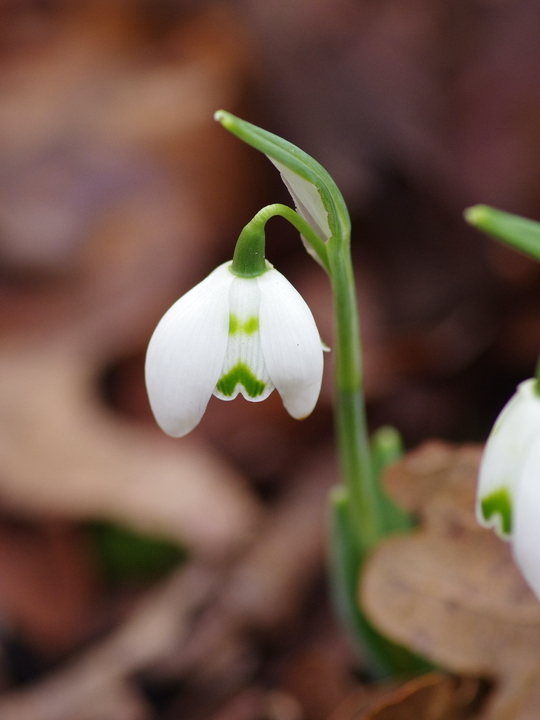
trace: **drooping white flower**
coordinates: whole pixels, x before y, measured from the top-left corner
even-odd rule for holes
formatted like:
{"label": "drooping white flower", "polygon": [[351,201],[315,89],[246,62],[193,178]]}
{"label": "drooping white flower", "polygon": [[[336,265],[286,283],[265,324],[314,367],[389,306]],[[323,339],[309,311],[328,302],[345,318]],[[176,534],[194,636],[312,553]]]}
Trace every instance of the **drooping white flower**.
{"label": "drooping white flower", "polygon": [[537,379],[531,379],[521,383],[516,393],[505,406],[497,419],[488,439],[480,467],[477,500],[477,518],[482,525],[493,528],[503,538],[511,541],[515,558],[525,577],[535,592],[540,598],[540,397],[537,393]]}
{"label": "drooping white flower", "polygon": [[323,368],[322,345],[314,319],[305,301],[281,273],[270,267],[259,276],[251,278],[237,277],[231,270],[231,261],[219,267],[177,301],[161,319],[149,343],[146,360],[146,383],[152,410],[160,427],[169,435],[180,437],[190,432],[200,421],[212,394],[224,400],[232,400],[240,394],[249,401],[257,402],[265,400],[276,387],[281,396],[285,407],[293,417],[300,419],[311,413],[319,396]]}

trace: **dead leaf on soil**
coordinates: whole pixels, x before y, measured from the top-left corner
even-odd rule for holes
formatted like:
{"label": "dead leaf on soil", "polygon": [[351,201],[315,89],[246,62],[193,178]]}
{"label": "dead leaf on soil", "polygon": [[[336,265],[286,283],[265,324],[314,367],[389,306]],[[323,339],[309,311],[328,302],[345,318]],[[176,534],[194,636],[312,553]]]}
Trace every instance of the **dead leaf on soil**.
{"label": "dead leaf on soil", "polygon": [[475,487],[481,448],[473,446],[455,446],[430,441],[388,471],[386,482],[389,493],[403,506],[417,514],[420,520],[420,528],[412,534],[389,539],[374,552],[366,567],[361,588],[361,602],[372,620],[384,633],[454,672],[485,677],[494,681],[496,685],[480,717],[484,720],[536,720],[540,704],[540,605],[525,583],[513,561],[509,545],[477,525],[474,515]]}
{"label": "dead leaf on soil", "polygon": [[67,523],[27,523],[3,517],[0,522],[0,612],[6,627],[18,633],[34,648],[39,648],[41,652],[54,654],[70,648],[74,642],[83,638],[85,625],[95,610],[98,587],[90,558],[90,553],[80,529]]}
{"label": "dead leaf on soil", "polygon": [[204,555],[223,556],[250,534],[257,511],[256,503],[237,474],[203,442],[167,440],[158,430],[130,422],[109,410],[100,395],[100,381],[109,368],[122,359],[142,352],[159,317],[176,298],[205,273],[242,196],[242,182],[228,168],[242,166],[243,147],[212,122],[212,111],[223,105],[235,108],[247,71],[242,40],[232,25],[207,12],[178,29],[167,52],[149,53],[152,41],[141,32],[134,3],[74,3],[53,14],[38,44],[20,42],[0,70],[0,263],[13,273],[15,282],[0,284],[0,501],[9,509],[27,515],[79,518],[103,517],[127,523],[142,531],[174,537]]}
{"label": "dead leaf on soil", "polygon": [[455,678],[440,672],[435,672],[413,679],[398,687],[392,685],[385,687],[367,687],[356,690],[334,711],[328,720],[411,720],[417,718],[424,720],[463,720],[470,717],[470,706],[477,696],[479,687],[478,681],[467,678]]}
{"label": "dead leaf on soil", "polygon": [[118,720],[146,720],[152,717],[131,676],[143,670],[184,641],[191,627],[193,613],[215,593],[221,577],[217,571],[193,565],[174,573],[151,590],[139,600],[123,623],[104,639],[79,656],[75,657],[68,667],[26,688],[16,688],[0,697],[0,716],[5,720],[97,720],[103,718]]}
{"label": "dead leaf on soil", "polygon": [[[177,717],[190,717],[190,691],[194,694],[196,707],[223,707],[224,717],[228,717],[228,697],[239,692],[241,711],[233,700],[231,713],[251,712],[253,698],[245,683],[250,683],[261,657],[256,638],[262,635],[277,642],[300,623],[305,608],[306,594],[322,571],[324,530],[323,520],[328,490],[335,482],[335,464],[333,454],[325,447],[291,477],[290,490],[267,516],[260,533],[249,548],[228,569],[189,562],[139,597],[127,615],[110,634],[72,656],[64,666],[37,682],[5,693],[0,698],[0,719],[5,720],[94,720],[105,717],[116,720],[146,720],[143,698],[139,697],[135,678],[140,676],[165,682],[185,677],[184,692],[177,697]],[[296,719],[295,713],[300,701],[286,687],[263,693],[264,709],[271,717]],[[128,697],[131,702],[129,713],[122,708],[122,697]],[[100,697],[101,706],[97,708],[92,701]]]}

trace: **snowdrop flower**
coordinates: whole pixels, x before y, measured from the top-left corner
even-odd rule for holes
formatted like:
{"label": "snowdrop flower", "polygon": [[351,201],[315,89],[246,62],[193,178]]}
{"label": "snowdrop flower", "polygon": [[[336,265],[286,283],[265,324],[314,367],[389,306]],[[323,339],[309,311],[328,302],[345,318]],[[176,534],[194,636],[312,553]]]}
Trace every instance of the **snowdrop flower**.
{"label": "snowdrop flower", "polygon": [[232,400],[240,394],[249,401],[258,402],[267,398],[276,387],[285,407],[293,417],[300,419],[311,413],[319,396],[323,369],[322,345],[314,319],[305,301],[283,275],[264,262],[264,271],[254,277],[242,277],[232,271],[232,262],[227,262],[216,269],[205,279],[179,299],[167,312],[156,327],[148,347],[146,362],[146,381],[151,407],[159,425],[169,436],[180,437],[190,432],[200,421],[212,394],[223,400]]}
{"label": "snowdrop flower", "polygon": [[540,398],[536,379],[530,379],[520,384],[516,393],[502,410],[488,439],[480,467],[477,501],[477,518],[482,525],[494,528],[498,535],[512,542],[513,554],[524,576],[540,599]]}

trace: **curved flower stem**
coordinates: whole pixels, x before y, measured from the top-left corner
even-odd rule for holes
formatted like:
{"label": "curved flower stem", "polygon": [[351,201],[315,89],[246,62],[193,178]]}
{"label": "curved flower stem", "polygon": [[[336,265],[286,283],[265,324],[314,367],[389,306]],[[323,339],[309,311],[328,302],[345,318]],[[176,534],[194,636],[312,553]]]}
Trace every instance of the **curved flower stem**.
{"label": "curved flower stem", "polygon": [[384,492],[381,485],[381,476],[386,463],[393,460],[399,449],[399,437],[387,428],[370,443],[365,412],[360,326],[355,283],[350,250],[350,235],[348,223],[341,223],[341,233],[336,233],[328,242],[329,273],[334,295],[336,331],[336,391],[335,406],[337,435],[342,481],[330,495],[332,514],[331,561],[331,577],[335,604],[345,625],[356,641],[372,675],[381,678],[404,674],[420,674],[431,669],[429,663],[381,635],[369,622],[358,603],[358,585],[364,563],[369,552],[389,533],[411,529],[412,519],[394,505]]}
{"label": "curved flower stem", "polygon": [[271,204],[260,210],[242,231],[234,253],[233,268],[240,275],[249,276],[263,272],[265,225],[271,217],[280,216],[289,221],[299,232],[328,273],[334,294],[336,329],[336,394],[335,401],[336,427],[342,482],[331,494],[332,519],[331,560],[332,587],[336,606],[344,623],[356,641],[372,674],[379,677],[387,677],[402,673],[423,673],[430,667],[423,661],[380,635],[370,623],[359,607],[357,599],[358,580],[367,554],[389,532],[410,527],[409,521],[385,496],[380,486],[381,460],[374,457],[368,435],[364,403],[360,328],[355,284],[350,249],[350,235],[344,222],[341,229],[326,244],[296,211],[282,204]]}
{"label": "curved flower stem", "polygon": [[[378,676],[425,672],[430,666],[407,650],[386,639],[373,627],[359,605],[358,596],[359,579],[368,553],[386,534],[411,529],[412,519],[391,502],[382,489],[380,481],[383,469],[400,454],[399,434],[387,428],[369,440],[365,412],[359,320],[355,285],[350,250],[351,223],[345,200],[336,184],[322,165],[298,147],[278,136],[221,110],[214,116],[226,129],[267,156],[277,168],[294,201],[297,212],[287,206],[279,204],[270,205],[260,211],[246,228],[246,241],[251,233],[263,233],[265,224],[274,214],[284,217],[300,232],[309,252],[316,258],[328,273],[334,294],[336,330],[335,353],[336,392],[335,399],[336,429],[342,481],[330,494],[332,529],[330,545],[330,570],[335,603],[343,621],[357,645],[365,663],[373,675]],[[252,263],[246,250],[247,271],[251,272]]]}
{"label": "curved flower stem", "polygon": [[238,242],[237,247],[248,228],[256,228],[258,232],[263,232],[265,226],[269,219],[275,216],[279,216],[289,221],[300,233],[311,248],[326,271],[329,272],[329,265],[327,249],[325,244],[312,228],[298,213],[288,206],[278,203],[274,203],[263,208],[258,212],[242,232]]}

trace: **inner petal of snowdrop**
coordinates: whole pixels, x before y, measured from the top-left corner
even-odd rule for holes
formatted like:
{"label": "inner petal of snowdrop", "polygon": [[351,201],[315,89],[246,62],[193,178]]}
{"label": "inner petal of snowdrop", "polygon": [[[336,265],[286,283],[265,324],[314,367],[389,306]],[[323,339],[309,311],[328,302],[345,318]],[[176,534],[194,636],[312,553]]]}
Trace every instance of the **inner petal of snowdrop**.
{"label": "inner petal of snowdrop", "polygon": [[274,389],[266,368],[260,341],[259,317],[260,293],[256,279],[235,278],[230,288],[229,297],[229,332],[227,348],[221,374],[213,394],[223,400],[233,400],[240,392],[246,400],[257,402],[266,399]]}

